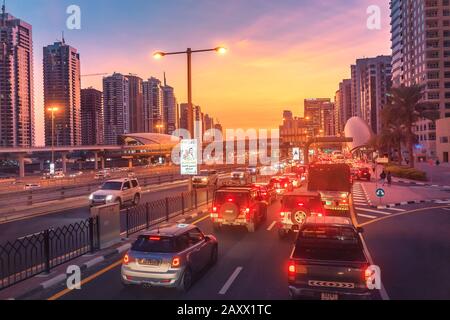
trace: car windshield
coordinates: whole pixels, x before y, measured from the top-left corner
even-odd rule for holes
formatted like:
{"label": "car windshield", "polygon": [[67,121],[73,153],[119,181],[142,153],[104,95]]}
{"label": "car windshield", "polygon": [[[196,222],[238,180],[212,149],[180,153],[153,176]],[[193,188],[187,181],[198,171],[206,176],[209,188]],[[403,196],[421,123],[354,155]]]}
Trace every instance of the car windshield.
{"label": "car windshield", "polygon": [[121,190],[122,183],[120,182],[107,182],[102,185],[101,190]]}
{"label": "car windshield", "polygon": [[248,204],[248,193],[236,192],[217,192],[215,198],[215,203],[218,204],[222,204],[228,202],[234,203],[238,205],[239,206],[244,206]]}
{"label": "car windshield", "polygon": [[133,251],[149,253],[172,253],[176,252],[176,247],[172,237],[148,236],[141,235],[137,239],[132,246],[131,250]]}

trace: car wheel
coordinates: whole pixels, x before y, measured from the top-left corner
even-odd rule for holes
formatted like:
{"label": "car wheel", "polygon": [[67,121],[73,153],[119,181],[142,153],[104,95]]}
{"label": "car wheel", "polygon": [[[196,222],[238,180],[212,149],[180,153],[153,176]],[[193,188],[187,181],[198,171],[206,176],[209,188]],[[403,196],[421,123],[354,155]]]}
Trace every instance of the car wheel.
{"label": "car wheel", "polygon": [[217,263],[218,257],[218,247],[216,246],[214,246],[211,253],[210,265],[213,266]]}
{"label": "car wheel", "polygon": [[192,284],[192,273],[189,267],[187,267],[184,272],[180,282],[178,286],[177,285],[177,290],[180,292],[187,292],[190,288]]}
{"label": "car wheel", "polygon": [[251,222],[247,225],[247,229],[249,233],[254,233],[255,231],[255,224],[253,220],[252,222]]}
{"label": "car wheel", "polygon": [[137,206],[140,202],[140,195],[138,194],[137,193],[134,197],[133,201],[133,205]]}

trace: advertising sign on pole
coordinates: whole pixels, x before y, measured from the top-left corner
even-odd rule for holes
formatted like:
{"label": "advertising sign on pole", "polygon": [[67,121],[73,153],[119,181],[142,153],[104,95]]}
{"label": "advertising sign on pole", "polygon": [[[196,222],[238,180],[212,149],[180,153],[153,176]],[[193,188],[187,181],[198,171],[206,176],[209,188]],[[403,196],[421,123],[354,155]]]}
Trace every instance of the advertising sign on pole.
{"label": "advertising sign on pole", "polygon": [[181,156],[180,163],[181,175],[197,175],[198,171],[197,160],[197,139],[183,139],[180,144],[181,150]]}
{"label": "advertising sign on pole", "polygon": [[300,161],[300,148],[293,148],[292,156],[294,161]]}

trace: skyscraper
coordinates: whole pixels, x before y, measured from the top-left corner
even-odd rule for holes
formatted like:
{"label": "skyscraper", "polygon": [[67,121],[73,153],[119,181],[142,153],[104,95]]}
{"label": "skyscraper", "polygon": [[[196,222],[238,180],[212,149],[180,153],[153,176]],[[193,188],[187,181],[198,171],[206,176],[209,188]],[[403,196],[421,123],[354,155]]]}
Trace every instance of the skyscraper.
{"label": "skyscraper", "polygon": [[[328,112],[332,106],[331,99],[327,98],[319,98],[315,99],[304,99],[304,115],[306,120],[310,123],[309,126],[311,130],[310,135],[313,136],[324,135],[330,120]],[[325,120],[325,116],[327,117]]]}
{"label": "skyscraper", "polygon": [[178,127],[178,107],[176,98],[174,92],[174,88],[168,85],[167,84],[166,77],[164,74],[164,86],[162,87],[163,91],[163,105],[165,124],[165,134],[172,134]]}
{"label": "skyscraper", "polygon": [[99,145],[104,144],[104,127],[103,104],[103,93],[93,88],[81,89],[81,112],[82,134],[82,145]]}
{"label": "skyscraper", "polygon": [[392,86],[391,75],[391,56],[379,56],[374,58],[370,58],[358,59],[352,69],[352,87],[354,91],[352,97],[356,103],[356,115],[360,117],[366,121],[375,133],[381,132],[381,111],[388,102],[388,94]]}
{"label": "skyscraper", "polygon": [[339,85],[339,89],[336,93],[335,100],[335,125],[336,133],[343,133],[346,124],[349,119],[353,116],[351,88],[352,88],[352,83],[351,79],[344,79]]}
{"label": "skyscraper", "polygon": [[143,80],[137,76],[133,75],[127,75],[126,78],[128,79],[129,89],[129,118],[129,129],[130,133],[139,133],[144,132],[145,128],[144,106],[143,95]]}
{"label": "skyscraper", "polygon": [[145,132],[152,132],[159,133],[164,132],[161,126],[164,126],[164,92],[160,80],[152,77],[146,81],[143,82],[144,106],[145,128]]}
{"label": "skyscraper", "polygon": [[0,20],[0,147],[29,147],[34,145],[34,118],[33,85],[33,57],[32,26],[25,22],[7,13],[3,5]]}
{"label": "skyscraper", "polygon": [[45,123],[45,141],[47,146],[52,145],[52,113],[48,112],[48,108],[57,108],[55,115],[55,130],[54,134],[56,146],[66,146],[81,145],[81,99],[80,56],[76,49],[66,44],[64,39],[60,42],[56,42],[52,45],[44,47],[43,52],[44,84],[44,101]]}
{"label": "skyscraper", "polygon": [[103,90],[104,112],[104,118],[105,144],[109,144],[113,145],[117,143],[118,136],[123,134],[130,133],[129,100],[129,82],[127,78],[121,74],[115,73],[111,76],[105,77],[103,80]]}
{"label": "skyscraper", "polygon": [[188,114],[190,109],[188,104],[186,103],[181,103],[180,106],[180,111],[179,128],[186,129],[184,130],[189,130],[189,123],[188,125],[189,118]]}
{"label": "skyscraper", "polygon": [[[450,0],[433,0],[429,1],[413,0],[407,1],[391,0],[390,4],[391,10],[392,63],[392,79],[394,87],[417,85],[421,86],[423,91],[423,99],[432,109],[439,110],[440,118],[450,117]],[[436,137],[435,124],[429,120],[422,120],[417,123],[416,132],[419,138],[419,143],[422,147],[423,156],[436,158]]]}

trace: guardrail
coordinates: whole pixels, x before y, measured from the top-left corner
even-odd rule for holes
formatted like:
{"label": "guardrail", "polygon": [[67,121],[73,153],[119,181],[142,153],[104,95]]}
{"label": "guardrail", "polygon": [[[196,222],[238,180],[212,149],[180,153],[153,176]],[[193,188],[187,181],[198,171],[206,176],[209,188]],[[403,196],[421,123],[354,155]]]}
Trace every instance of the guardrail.
{"label": "guardrail", "polygon": [[[30,206],[34,204],[49,202],[50,201],[63,200],[76,197],[88,195],[100,187],[104,181],[89,183],[89,184],[59,187],[52,187],[34,190],[22,191],[17,191],[13,193],[6,193],[0,194],[0,207],[5,207]],[[156,172],[149,175],[141,176],[137,176],[141,185],[143,187],[178,181],[186,179],[178,173],[164,174]],[[233,168],[227,167],[225,168],[229,170]],[[114,176],[109,179],[114,179]]]}

